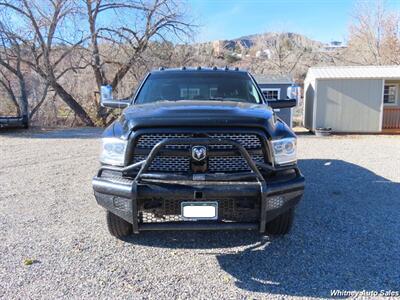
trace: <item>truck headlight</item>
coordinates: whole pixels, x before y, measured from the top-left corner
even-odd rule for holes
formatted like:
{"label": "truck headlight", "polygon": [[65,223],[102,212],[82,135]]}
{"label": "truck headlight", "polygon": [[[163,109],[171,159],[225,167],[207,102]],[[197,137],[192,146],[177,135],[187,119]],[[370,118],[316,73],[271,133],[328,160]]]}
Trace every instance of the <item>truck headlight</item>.
{"label": "truck headlight", "polygon": [[287,164],[291,163],[295,163],[297,159],[296,147],[297,141],[296,143],[296,138],[284,138],[282,139],[276,140],[272,140],[272,145],[274,156],[275,163],[279,165]]}
{"label": "truck headlight", "polygon": [[114,165],[117,166],[123,166],[124,164],[125,153],[127,144],[127,141],[119,139],[120,138],[103,138],[102,141],[102,151],[100,157],[100,159],[101,163]]}

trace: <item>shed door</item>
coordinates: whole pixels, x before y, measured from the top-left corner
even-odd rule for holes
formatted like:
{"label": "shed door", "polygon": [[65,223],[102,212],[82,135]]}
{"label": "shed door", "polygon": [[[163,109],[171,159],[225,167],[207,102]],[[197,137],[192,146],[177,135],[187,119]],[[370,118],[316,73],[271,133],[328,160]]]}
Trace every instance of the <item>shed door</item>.
{"label": "shed door", "polygon": [[383,112],[383,116],[382,129],[400,129],[400,93],[399,89],[400,85],[400,81],[386,81],[384,86],[383,103],[384,107]]}
{"label": "shed door", "polygon": [[315,98],[314,100],[315,94],[314,88],[311,83],[307,83],[309,84],[306,84],[306,88],[304,100],[304,114],[303,119],[304,127],[305,127],[310,130],[314,129],[313,119],[314,105]]}

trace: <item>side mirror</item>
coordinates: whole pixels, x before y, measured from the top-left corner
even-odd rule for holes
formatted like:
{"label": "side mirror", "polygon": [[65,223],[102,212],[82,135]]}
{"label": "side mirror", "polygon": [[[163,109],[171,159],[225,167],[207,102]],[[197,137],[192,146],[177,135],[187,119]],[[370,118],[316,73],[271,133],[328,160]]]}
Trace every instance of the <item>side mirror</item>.
{"label": "side mirror", "polygon": [[295,107],[297,104],[297,100],[295,99],[287,99],[285,100],[278,100],[268,101],[268,105],[272,108],[275,109],[288,108]]}
{"label": "side mirror", "polygon": [[109,85],[104,85],[102,86],[101,87],[101,105],[102,107],[115,108],[124,108],[130,105],[130,100],[129,98],[123,99],[114,100],[112,94],[112,87]]}
{"label": "side mirror", "polygon": [[293,84],[293,85],[287,88],[287,95],[288,99],[295,99],[298,105],[301,98],[301,90],[299,85]]}

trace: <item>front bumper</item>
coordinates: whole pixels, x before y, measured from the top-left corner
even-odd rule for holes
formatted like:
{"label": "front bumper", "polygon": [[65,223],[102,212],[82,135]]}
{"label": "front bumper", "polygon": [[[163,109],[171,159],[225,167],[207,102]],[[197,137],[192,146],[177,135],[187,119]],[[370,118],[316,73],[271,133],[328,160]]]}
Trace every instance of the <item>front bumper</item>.
{"label": "front bumper", "polygon": [[[265,165],[256,165],[244,147],[234,141],[228,140],[204,138],[194,138],[193,140],[169,139],[164,140],[155,146],[146,160],[123,168],[103,166],[93,180],[93,187],[96,200],[103,207],[132,224],[134,232],[149,230],[228,230],[233,229],[258,230],[265,233],[265,224],[273,219],[298,203],[303,195],[305,179],[296,166],[287,167],[279,172],[286,174],[277,180],[270,180],[263,171],[270,173],[280,171],[275,168]],[[215,143],[230,144],[236,148],[246,161],[252,171],[238,174],[194,174],[189,176],[161,173],[151,173],[147,171],[160,149],[169,144],[189,144],[205,144]],[[154,202],[165,210],[176,211],[169,206],[179,206],[180,201],[210,201],[217,200],[225,207],[229,206],[229,211],[221,212],[229,220],[205,221],[181,221],[178,217],[162,220],[158,218],[149,222],[143,222],[142,209]],[[105,172],[112,172],[122,175],[131,174],[127,177],[105,175]],[[249,221],[241,216],[249,216]]]}

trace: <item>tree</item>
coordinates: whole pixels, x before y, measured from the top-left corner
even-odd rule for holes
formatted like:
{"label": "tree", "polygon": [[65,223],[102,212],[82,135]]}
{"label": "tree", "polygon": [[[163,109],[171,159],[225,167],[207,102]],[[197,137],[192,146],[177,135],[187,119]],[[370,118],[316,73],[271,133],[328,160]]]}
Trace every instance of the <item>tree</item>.
{"label": "tree", "polygon": [[[175,38],[187,37],[191,31],[191,25],[184,21],[184,15],[177,4],[174,0],[156,0],[152,1],[130,0],[121,1],[85,0],[86,6],[86,11],[90,34],[91,65],[98,89],[106,83],[110,83],[113,89],[117,89],[120,83],[149,47],[153,39],[158,39],[165,42],[168,36]],[[115,19],[119,16],[119,21],[110,23],[105,26],[98,26],[98,24],[104,14],[103,23],[106,16],[114,15]],[[103,108],[98,107],[98,116],[105,124],[108,114]],[[109,47],[113,48],[118,55],[110,58]],[[124,20],[123,16],[129,16],[129,20]],[[102,44],[106,44],[107,46],[101,47]]]}
{"label": "tree", "polygon": [[252,71],[262,74],[266,72],[282,75],[289,75],[287,74],[297,75],[303,73],[307,63],[312,59],[314,55],[313,51],[314,45],[312,41],[293,33],[284,32],[280,33],[267,33],[260,36],[255,43],[254,51],[259,51],[260,55],[253,58],[252,65]]}
{"label": "tree", "polygon": [[5,90],[9,97],[9,98],[16,108],[18,115],[27,116],[29,120],[31,119],[43,103],[47,95],[49,85],[45,84],[40,100],[33,106],[31,111],[29,111],[29,107],[27,83],[27,72],[26,68],[23,68],[23,58],[26,54],[24,50],[13,35],[7,28],[6,25],[0,22],[0,43],[1,47],[0,54],[0,85]]}
{"label": "tree", "polygon": [[[0,22],[9,26],[3,29],[3,34],[10,36],[17,47],[11,46],[10,42],[3,45],[4,62],[15,68],[3,74],[9,77],[11,73],[19,78],[17,66],[28,68],[38,74],[86,125],[93,126],[98,118],[106,125],[109,114],[90,96],[82,100],[82,93],[77,92],[76,86],[70,88],[71,76],[75,82],[74,74],[81,74],[85,77],[86,69],[91,69],[97,90],[104,84],[110,83],[116,91],[120,88],[121,83],[134,67],[143,68],[139,65],[145,61],[142,56],[151,50],[153,44],[164,43],[170,38],[176,41],[191,34],[191,25],[184,21],[184,14],[181,5],[171,0],[33,0],[1,0],[0,5]],[[7,90],[9,78],[5,78],[3,89]],[[91,90],[86,81],[79,84]],[[21,49],[24,55],[19,55],[16,50]],[[22,91],[20,99],[26,99]]]}
{"label": "tree", "polygon": [[[1,77],[0,78],[0,83],[7,93],[11,101],[16,107],[18,115],[27,116],[28,114],[28,103],[25,77],[22,70],[22,58],[23,52],[19,44],[12,34],[6,29],[5,24],[0,23],[0,41],[1,45],[0,56],[0,66],[2,67],[0,70]],[[14,92],[15,88],[11,82],[18,82],[18,93]]]}
{"label": "tree", "polygon": [[349,29],[349,46],[346,56],[347,60],[351,61],[357,64],[368,65],[400,64],[400,42],[399,29],[400,21],[398,13],[386,9],[383,1],[378,0],[374,7],[365,2],[359,2],[356,7],[352,23]]}
{"label": "tree", "polygon": [[[13,22],[7,34],[12,36],[19,46],[29,51],[26,56],[19,57],[9,56],[16,61],[20,60],[24,64],[41,76],[54,90],[67,105],[77,114],[84,124],[85,124],[93,127],[94,123],[86,111],[66,89],[59,83],[59,79],[68,72],[87,67],[80,64],[72,64],[68,65],[62,64],[83,42],[85,38],[66,39],[64,30],[59,29],[64,24],[74,24],[74,17],[78,12],[76,8],[75,1],[61,0],[35,1],[18,0],[13,1],[6,1],[0,2],[0,8],[2,8],[2,23]],[[9,18],[5,20],[6,16],[12,16],[15,18]],[[70,27],[70,32],[74,29]]]}

